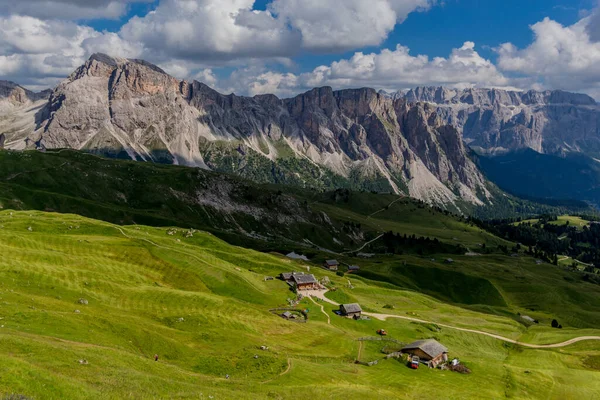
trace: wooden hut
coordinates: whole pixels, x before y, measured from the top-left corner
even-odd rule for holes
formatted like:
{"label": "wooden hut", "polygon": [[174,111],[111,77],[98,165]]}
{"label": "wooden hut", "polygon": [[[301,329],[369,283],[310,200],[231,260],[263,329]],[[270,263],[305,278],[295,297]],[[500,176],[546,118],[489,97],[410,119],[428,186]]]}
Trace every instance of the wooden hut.
{"label": "wooden hut", "polygon": [[402,348],[402,352],[414,356],[418,356],[421,360],[429,362],[430,366],[435,367],[440,363],[448,361],[448,349],[432,338],[426,340],[418,340]]}
{"label": "wooden hut", "polygon": [[337,260],[326,260],[323,266],[327,269],[331,271],[337,271],[339,266],[339,264]]}
{"label": "wooden hut", "polygon": [[294,274],[292,278],[295,286],[297,290],[306,290],[319,289],[319,284],[314,275],[310,274]]}
{"label": "wooden hut", "polygon": [[355,303],[350,303],[352,304],[344,304],[340,305],[340,311],[342,315],[354,318],[360,318],[362,311],[362,310],[359,304]]}

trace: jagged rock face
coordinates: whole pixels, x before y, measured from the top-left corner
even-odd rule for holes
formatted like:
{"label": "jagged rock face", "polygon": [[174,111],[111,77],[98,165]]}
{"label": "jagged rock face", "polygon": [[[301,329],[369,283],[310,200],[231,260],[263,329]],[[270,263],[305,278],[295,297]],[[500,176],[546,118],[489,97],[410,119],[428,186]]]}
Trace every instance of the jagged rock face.
{"label": "jagged rock face", "polygon": [[272,95],[256,96],[252,98],[221,94],[199,82],[178,81],[157,67],[142,61],[112,58],[104,55],[94,55],[53,91],[49,99],[37,113],[28,132],[6,133],[11,148],[74,148],[109,156],[168,163],[182,164],[231,172],[262,179],[269,174],[276,181],[319,182],[333,175],[332,182],[346,182],[365,188],[376,180],[382,189],[406,194],[441,205],[458,204],[463,200],[478,204],[490,200],[485,180],[468,156],[459,131],[448,125],[445,115],[439,115],[436,108],[425,104],[411,104],[404,98],[391,96],[368,89],[334,91],[328,87],[315,89],[291,99],[280,99]]}
{"label": "jagged rock face", "polygon": [[561,153],[569,151],[575,151],[593,154],[600,152],[600,106],[589,96],[561,91],[521,92],[492,89],[472,89],[458,90],[439,87],[426,87],[411,90],[406,93],[396,94],[410,102],[425,102],[434,104],[444,123],[455,126],[462,134],[471,147],[486,152],[504,152],[527,148],[543,153]]}

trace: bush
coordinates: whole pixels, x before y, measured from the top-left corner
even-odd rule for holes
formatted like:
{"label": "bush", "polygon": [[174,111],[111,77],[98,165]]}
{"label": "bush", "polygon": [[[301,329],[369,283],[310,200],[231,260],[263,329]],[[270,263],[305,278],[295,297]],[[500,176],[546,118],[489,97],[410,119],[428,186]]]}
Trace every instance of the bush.
{"label": "bush", "polygon": [[344,272],[340,271],[338,271],[337,270],[336,275],[342,277],[344,276]]}
{"label": "bush", "polygon": [[558,328],[559,326],[559,324],[557,320],[555,319],[553,319],[551,323],[551,326],[554,328]]}

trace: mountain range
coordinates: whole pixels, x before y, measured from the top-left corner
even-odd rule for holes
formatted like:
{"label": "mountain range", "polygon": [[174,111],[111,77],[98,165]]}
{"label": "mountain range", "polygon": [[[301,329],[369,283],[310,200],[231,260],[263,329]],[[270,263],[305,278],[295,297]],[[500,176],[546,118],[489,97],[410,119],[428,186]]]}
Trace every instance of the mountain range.
{"label": "mountain range", "polygon": [[112,157],[190,166],[237,174],[261,183],[277,183],[318,188],[346,188],[404,194],[458,211],[493,203],[500,192],[488,179],[472,149],[484,156],[528,149],[558,157],[583,152],[593,156],[600,151],[600,107],[589,96],[558,91],[520,92],[491,89],[418,88],[390,95],[367,88],[335,91],[328,87],[317,88],[289,99],[280,99],[274,95],[242,96],[221,94],[202,83],[177,80],[158,67],[142,60],[122,59],[96,53],[52,91],[33,93],[11,82],[0,82],[0,145],[15,150],[69,148]]}

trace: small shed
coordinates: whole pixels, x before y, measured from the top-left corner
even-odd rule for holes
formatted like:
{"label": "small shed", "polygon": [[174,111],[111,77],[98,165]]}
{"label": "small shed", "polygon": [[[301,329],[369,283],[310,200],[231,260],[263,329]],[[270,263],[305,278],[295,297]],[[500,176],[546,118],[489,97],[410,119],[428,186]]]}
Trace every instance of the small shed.
{"label": "small shed", "polygon": [[282,316],[282,317],[287,319],[291,319],[293,316],[293,315],[290,311],[286,311],[280,315]]}
{"label": "small shed", "polygon": [[339,266],[339,264],[337,260],[335,260],[331,259],[333,260],[326,260],[324,264],[324,267],[329,270],[332,271],[337,271]]}
{"label": "small shed", "polygon": [[342,315],[355,318],[360,318],[361,316],[362,310],[359,304],[355,303],[350,303],[352,304],[344,304],[340,305],[340,311]]}
{"label": "small shed", "polygon": [[297,290],[306,290],[317,289],[319,288],[319,284],[314,275],[310,274],[294,274],[292,278]]}
{"label": "small shed", "polygon": [[454,260],[451,258],[447,258],[445,261],[446,264],[450,264],[454,263]]}
{"label": "small shed", "polygon": [[351,272],[359,271],[360,269],[361,268],[357,265],[352,265],[348,266],[348,271]]}
{"label": "small shed", "polygon": [[436,367],[439,363],[448,361],[448,349],[435,340],[433,339],[427,339],[425,340],[418,340],[402,348],[402,352],[415,356],[417,356],[424,361],[429,361],[431,366]]}

